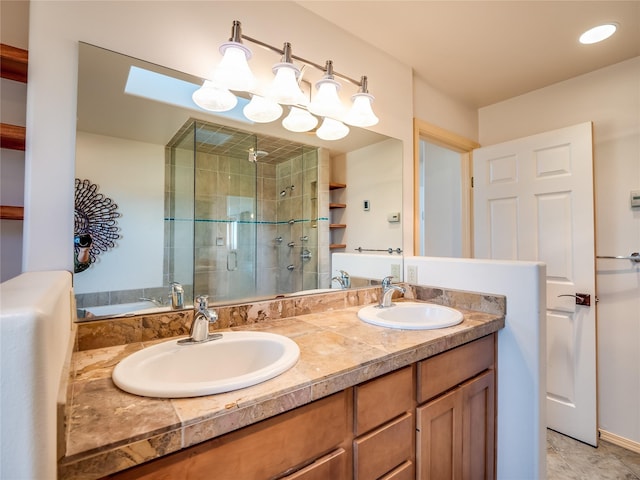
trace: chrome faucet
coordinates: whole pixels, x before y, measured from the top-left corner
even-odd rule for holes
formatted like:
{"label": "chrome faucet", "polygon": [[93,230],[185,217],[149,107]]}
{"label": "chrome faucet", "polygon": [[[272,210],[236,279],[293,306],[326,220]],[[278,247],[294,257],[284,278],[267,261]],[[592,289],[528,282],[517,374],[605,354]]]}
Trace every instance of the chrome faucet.
{"label": "chrome faucet", "polygon": [[177,282],[172,282],[170,285],[170,293],[171,303],[172,309],[179,309],[184,308],[184,290],[181,284]]}
{"label": "chrome faucet", "polygon": [[351,287],[351,280],[349,275],[346,271],[342,270],[339,270],[340,275],[336,276],[331,279],[332,284],[335,280],[340,285],[341,289],[347,289]]}
{"label": "chrome faucet", "polygon": [[222,338],[222,334],[209,334],[209,325],[216,322],[218,320],[218,316],[216,312],[208,309],[208,296],[203,295],[196,298],[197,308],[190,330],[190,337],[185,339],[179,340],[177,343],[181,345],[187,345],[206,342]]}
{"label": "chrome faucet", "polygon": [[403,294],[406,292],[405,288],[397,285],[393,285],[392,282],[393,276],[387,276],[382,280],[381,284],[383,289],[383,293],[381,301],[378,306],[380,308],[385,308],[393,306],[392,299],[393,294],[396,290]]}

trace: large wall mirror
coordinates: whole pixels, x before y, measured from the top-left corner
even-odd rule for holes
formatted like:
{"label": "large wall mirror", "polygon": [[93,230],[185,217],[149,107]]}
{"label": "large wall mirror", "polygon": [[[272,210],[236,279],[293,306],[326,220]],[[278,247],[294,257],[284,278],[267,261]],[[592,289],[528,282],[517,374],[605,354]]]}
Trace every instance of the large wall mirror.
{"label": "large wall mirror", "polygon": [[[170,308],[171,283],[178,283],[183,291],[183,308],[190,308],[194,295],[208,294],[211,304],[228,304],[291,294],[319,292],[340,286],[331,265],[331,253],[395,249],[403,244],[400,218],[402,199],[402,141],[354,127],[346,138],[328,143],[311,133],[292,133],[281,127],[280,121],[262,125],[245,119],[239,107],[220,115],[200,109],[190,98],[203,79],[80,42],[79,58],[76,146],[76,184],[90,190],[94,196],[76,204],[76,269],[74,285],[80,320]],[[100,244],[98,222],[109,223],[117,233],[109,246],[86,257],[88,234],[93,245]],[[109,205],[111,217],[97,213],[105,202]],[[91,213],[91,198],[101,200]]]}

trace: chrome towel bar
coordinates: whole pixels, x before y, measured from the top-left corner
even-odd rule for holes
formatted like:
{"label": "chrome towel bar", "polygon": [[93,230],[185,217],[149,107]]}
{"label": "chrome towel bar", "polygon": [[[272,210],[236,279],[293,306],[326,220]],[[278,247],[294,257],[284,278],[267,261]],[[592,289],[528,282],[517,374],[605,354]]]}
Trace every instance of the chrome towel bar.
{"label": "chrome towel bar", "polygon": [[627,256],[596,256],[596,258],[603,259],[617,259],[630,260],[635,263],[639,263],[640,261],[640,252],[634,252]]}
{"label": "chrome towel bar", "polygon": [[390,247],[391,248],[385,249],[365,249],[361,247],[357,247],[359,248],[355,248],[355,250],[361,253],[362,252],[387,252],[391,254],[395,252],[399,254],[403,253],[402,252],[402,249],[398,247],[398,248],[394,249]]}

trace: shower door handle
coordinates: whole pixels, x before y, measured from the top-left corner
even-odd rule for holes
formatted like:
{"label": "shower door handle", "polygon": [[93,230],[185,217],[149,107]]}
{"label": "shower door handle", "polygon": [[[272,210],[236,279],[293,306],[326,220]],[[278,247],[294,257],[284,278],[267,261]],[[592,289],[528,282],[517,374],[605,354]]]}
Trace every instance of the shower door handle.
{"label": "shower door handle", "polygon": [[229,271],[233,271],[237,270],[237,250],[233,250],[228,252],[227,257],[227,270]]}

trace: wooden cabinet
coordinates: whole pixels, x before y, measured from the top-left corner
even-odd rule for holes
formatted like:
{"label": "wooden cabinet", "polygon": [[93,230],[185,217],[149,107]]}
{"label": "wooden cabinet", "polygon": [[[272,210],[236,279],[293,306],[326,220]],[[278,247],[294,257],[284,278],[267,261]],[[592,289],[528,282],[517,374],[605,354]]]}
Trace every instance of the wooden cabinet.
{"label": "wooden cabinet", "polygon": [[354,471],[354,480],[378,479],[404,465],[401,471],[412,476],[415,455],[414,440],[415,435],[414,394],[414,366],[409,366],[354,387],[354,433],[356,437],[353,443]]}
{"label": "wooden cabinet", "polygon": [[218,479],[353,480],[466,479],[490,479],[495,477],[495,333],[472,342],[274,417],[108,477],[112,479],[177,480]]}
{"label": "wooden cabinet", "polygon": [[[334,472],[330,478],[341,480],[350,478],[348,444],[340,451],[351,430],[350,411],[351,403],[350,390],[346,390],[255,424],[108,477],[121,480],[159,480],[163,479],[186,480],[214,479],[219,480],[257,480],[282,477],[309,465],[304,476],[289,478],[313,479],[325,471]],[[323,459],[329,453],[337,450],[337,454]]]}
{"label": "wooden cabinet", "polygon": [[283,480],[309,480],[346,479],[350,477],[350,465],[348,465],[349,455],[345,449],[341,448],[321,458],[304,468],[284,477]]}
{"label": "wooden cabinet", "polygon": [[416,461],[419,479],[491,479],[495,477],[495,336],[491,335],[418,363],[418,401],[429,400],[424,404],[416,408],[417,435],[416,442]]}

